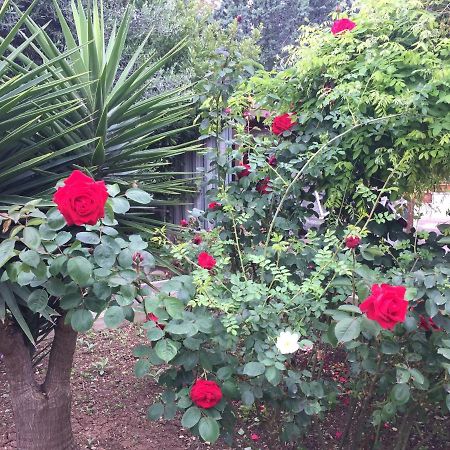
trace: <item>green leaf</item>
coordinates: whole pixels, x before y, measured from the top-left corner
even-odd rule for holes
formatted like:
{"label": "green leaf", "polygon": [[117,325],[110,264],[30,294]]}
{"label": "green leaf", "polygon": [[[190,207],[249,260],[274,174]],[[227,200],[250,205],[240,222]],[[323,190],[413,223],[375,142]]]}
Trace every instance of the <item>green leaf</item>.
{"label": "green leaf", "polygon": [[421,372],[417,369],[413,368],[410,368],[409,371],[414,382],[418,384],[418,385],[422,385],[425,381],[425,379]]}
{"label": "green leaf", "polygon": [[398,344],[394,342],[385,340],[381,343],[381,347],[380,348],[381,352],[388,355],[392,355],[397,353],[401,350]]}
{"label": "green leaf", "polygon": [[61,229],[65,227],[66,223],[64,218],[60,212],[56,209],[55,209],[48,213],[47,220],[48,220],[47,224],[50,229],[56,231]]}
{"label": "green leaf", "polygon": [[224,381],[230,378],[233,374],[233,369],[229,366],[224,366],[226,367],[221,367],[221,368],[217,370],[217,376],[219,379]]}
{"label": "green leaf", "polygon": [[137,361],[134,368],[134,372],[136,377],[141,378],[145,376],[148,372],[151,365],[150,361],[147,359],[142,359],[138,361]]}
{"label": "green leaf", "polygon": [[105,313],[104,318],[105,325],[109,328],[113,328],[113,329],[118,327],[122,324],[125,319],[125,314],[123,309],[119,306],[112,306],[107,309]]}
{"label": "green leaf", "polygon": [[29,296],[27,302],[27,304],[31,311],[36,312],[40,312],[44,311],[47,306],[49,298],[47,292],[41,288],[37,290],[33,290]]}
{"label": "green leaf", "polygon": [[129,199],[141,204],[148,204],[152,201],[152,196],[146,192],[142,190],[134,188],[130,189],[128,189],[125,194],[125,196]]}
{"label": "green leaf", "polygon": [[337,322],[335,329],[335,335],[339,342],[348,342],[358,337],[360,333],[361,329],[361,324],[359,316],[354,318],[346,318]]}
{"label": "green leaf", "polygon": [[0,267],[4,266],[14,255],[14,250],[16,241],[12,239],[7,239],[0,243]]}
{"label": "green leaf", "polygon": [[70,278],[80,286],[85,286],[88,282],[92,274],[92,266],[90,262],[85,258],[81,256],[77,256],[73,258],[70,258],[67,264],[67,268]]}
{"label": "green leaf", "polygon": [[122,197],[116,197],[114,198],[110,198],[109,201],[111,203],[113,211],[118,214],[124,214],[129,211],[130,207],[128,200]]}
{"label": "green leaf", "polygon": [[244,374],[249,376],[251,377],[255,377],[261,375],[265,372],[265,367],[262,363],[256,362],[250,362],[246,364],[245,365],[243,371]]}
{"label": "green leaf", "polygon": [[448,359],[450,359],[450,349],[444,348],[439,348],[437,351],[437,353],[443,356]]}
{"label": "green leaf", "polygon": [[166,363],[170,361],[176,356],[178,351],[177,347],[173,341],[169,339],[163,339],[159,340],[155,346],[155,351],[157,356],[161,359],[166,362]]}
{"label": "green leaf", "polygon": [[403,404],[407,403],[410,397],[410,389],[408,385],[409,384],[398,384],[393,387],[393,388],[391,392],[391,396],[394,401],[398,404]]}
{"label": "green leaf", "polygon": [[344,305],[340,305],[338,308],[338,310],[352,313],[361,314],[361,311],[359,307],[354,305],[346,304]]}
{"label": "green leaf", "polygon": [[33,227],[26,227],[23,231],[23,236],[22,240],[27,247],[34,250],[38,249],[41,243],[41,238],[37,229]]}
{"label": "green leaf", "polygon": [[99,235],[93,232],[80,232],[76,234],[76,239],[81,242],[86,244],[95,245],[100,243],[100,239]]}
{"label": "green leaf", "polygon": [[267,367],[265,372],[265,376],[269,383],[270,383],[275,386],[276,386],[280,383],[281,379],[281,373],[277,368],[273,366],[268,366],[270,367]]}
{"label": "green leaf", "polygon": [[217,421],[209,417],[204,417],[200,419],[199,426],[199,433],[203,440],[209,443],[213,443],[217,441],[220,431],[219,425]]}
{"label": "green leaf", "polygon": [[92,327],[93,323],[93,317],[91,312],[85,309],[80,309],[75,311],[71,316],[71,325],[74,330],[78,332],[86,332]]}
{"label": "green leaf", "polygon": [[161,418],[164,412],[164,405],[161,403],[156,403],[152,405],[148,408],[147,414],[147,418],[150,420],[157,420]]}
{"label": "green leaf", "polygon": [[199,408],[195,406],[193,406],[188,409],[185,412],[182,417],[181,422],[182,426],[185,428],[191,428],[196,425],[199,421],[201,417],[201,412]]}
{"label": "green leaf", "polygon": [[182,319],[183,317],[184,305],[181,301],[174,297],[168,297],[164,298],[164,305],[169,315],[175,319]]}
{"label": "green leaf", "polygon": [[115,184],[111,185],[107,185],[107,189],[109,196],[114,197],[120,193],[120,188],[118,184]]}
{"label": "green leaf", "polygon": [[27,265],[34,268],[37,268],[40,262],[40,257],[38,253],[36,251],[32,250],[28,250],[28,251],[21,252],[19,255],[20,260],[22,261]]}
{"label": "green leaf", "polygon": [[159,327],[156,327],[148,329],[146,334],[148,339],[151,341],[156,341],[160,339],[164,336],[164,333]]}
{"label": "green leaf", "polygon": [[95,261],[100,267],[105,268],[110,268],[114,266],[116,259],[116,255],[113,249],[109,245],[100,244],[95,248],[94,253],[94,257]]}
{"label": "green leaf", "polygon": [[67,310],[74,309],[81,305],[83,298],[80,291],[78,289],[77,291],[69,293],[66,295],[64,295],[60,301],[60,305],[62,309]]}

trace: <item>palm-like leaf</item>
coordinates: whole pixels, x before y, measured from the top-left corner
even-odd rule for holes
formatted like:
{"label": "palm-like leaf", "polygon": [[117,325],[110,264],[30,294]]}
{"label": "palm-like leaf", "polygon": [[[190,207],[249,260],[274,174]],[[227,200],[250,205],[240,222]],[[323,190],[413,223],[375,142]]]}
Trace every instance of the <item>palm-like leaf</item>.
{"label": "palm-like leaf", "polygon": [[[157,62],[146,61],[136,66],[146,42],[146,37],[121,73],[119,68],[133,8],[128,8],[122,21],[112,32],[107,43],[105,39],[102,8],[95,0],[92,9],[84,9],[79,0],[71,5],[77,33],[72,33],[56,1],[54,2],[66,43],[66,52],[62,53],[43,30],[25,12],[21,19],[29,32],[25,42],[44,63],[40,65],[4,40],[0,44],[9,49],[9,72],[31,78],[32,83],[24,92],[24,102],[18,100],[16,105],[7,105],[8,97],[2,97],[0,88],[0,121],[3,112],[15,118],[0,128],[0,149],[5,144],[15,142],[0,165],[0,201],[8,202],[12,195],[27,198],[47,195],[57,179],[65,176],[76,166],[86,167],[90,172],[108,181],[128,185],[138,180],[140,188],[152,194],[159,200],[155,205],[157,209],[168,195],[179,195],[187,192],[189,179],[180,180],[180,174],[168,170],[168,162],[170,158],[199,148],[194,143],[178,144],[176,138],[191,127],[179,128],[179,123],[186,120],[192,113],[190,95],[180,89],[148,98],[144,95],[155,73],[177,53],[185,48],[187,42],[182,42]],[[35,101],[38,92],[38,107],[43,113],[37,117],[30,113],[27,102]],[[11,91],[16,79],[10,76],[6,81],[5,91]],[[149,213],[155,209],[141,209],[141,213]],[[6,110],[15,108],[14,115]],[[140,220],[140,213],[132,220]]]}

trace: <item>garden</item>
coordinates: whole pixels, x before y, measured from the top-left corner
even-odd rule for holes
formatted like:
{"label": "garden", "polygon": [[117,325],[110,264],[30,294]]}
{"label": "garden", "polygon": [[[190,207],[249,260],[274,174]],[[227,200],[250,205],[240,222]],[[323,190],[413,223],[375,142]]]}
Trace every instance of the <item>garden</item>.
{"label": "garden", "polygon": [[450,180],[450,7],[446,0],[272,1],[88,0],[4,0],[0,9],[0,447],[6,450],[144,449],[343,450],[444,450],[450,447],[450,259],[450,210],[431,229],[420,226],[421,205],[434,193],[447,190]]}

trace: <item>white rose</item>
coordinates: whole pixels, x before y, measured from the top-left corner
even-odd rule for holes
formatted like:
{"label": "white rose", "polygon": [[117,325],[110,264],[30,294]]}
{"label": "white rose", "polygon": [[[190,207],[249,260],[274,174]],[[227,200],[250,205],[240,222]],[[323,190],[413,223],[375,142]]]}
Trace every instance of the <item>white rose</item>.
{"label": "white rose", "polygon": [[283,354],[295,353],[300,348],[298,341],[299,337],[300,337],[298,333],[292,333],[288,331],[282,331],[277,339],[276,344],[277,349]]}

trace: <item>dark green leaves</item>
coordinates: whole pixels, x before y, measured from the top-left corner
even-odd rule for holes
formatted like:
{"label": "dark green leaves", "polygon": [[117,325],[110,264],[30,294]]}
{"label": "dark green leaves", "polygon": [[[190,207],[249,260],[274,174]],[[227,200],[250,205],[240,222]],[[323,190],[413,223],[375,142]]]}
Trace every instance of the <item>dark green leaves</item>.
{"label": "dark green leaves", "polygon": [[23,231],[23,236],[22,240],[27,247],[34,250],[38,249],[41,243],[41,238],[37,229],[33,227],[26,227]]}
{"label": "dark green leaves", "polygon": [[27,304],[30,309],[34,312],[43,312],[46,307],[47,306],[49,297],[46,291],[42,289],[36,289],[38,290],[33,290],[28,298]]}
{"label": "dark green leaves", "polygon": [[67,264],[67,268],[69,275],[78,285],[82,286],[86,285],[90,278],[92,274],[92,266],[90,262],[86,258],[79,256],[69,259]]}
{"label": "dark green leaves", "polygon": [[80,232],[76,234],[76,239],[81,242],[86,244],[90,244],[92,245],[100,243],[100,238],[97,233],[91,232]]}
{"label": "dark green leaves", "polygon": [[167,362],[171,361],[177,354],[178,350],[173,340],[167,339],[163,339],[159,340],[155,346],[155,351],[157,356],[164,361]]}
{"label": "dark green leaves", "polygon": [[150,420],[156,420],[160,419],[164,412],[164,405],[161,403],[156,403],[149,407],[147,414],[147,418]]}
{"label": "dark green leaves", "polygon": [[256,362],[250,362],[246,364],[245,365],[243,371],[244,374],[249,376],[251,377],[255,377],[261,375],[265,372],[266,368],[265,367],[262,363]]}
{"label": "dark green leaves", "polygon": [[78,332],[86,332],[92,327],[93,323],[93,317],[90,311],[84,309],[80,309],[73,312],[71,316],[71,325],[74,330]]}
{"label": "dark green leaves", "polygon": [[200,435],[206,442],[213,443],[218,439],[220,430],[219,425],[217,421],[209,417],[204,417],[200,419],[199,426],[199,431]]}
{"label": "dark green leaves", "polygon": [[361,329],[361,323],[359,317],[348,317],[350,318],[345,318],[337,322],[335,329],[335,334],[338,341],[343,342],[348,342],[355,339],[359,336]]}
{"label": "dark green leaves", "polygon": [[125,314],[123,309],[119,306],[112,306],[107,309],[105,313],[104,318],[105,325],[109,328],[117,328],[125,319]]}
{"label": "dark green leaves", "polygon": [[184,428],[191,428],[196,425],[199,421],[201,417],[201,412],[199,408],[195,406],[193,406],[188,409],[185,412],[182,417],[181,423]]}

